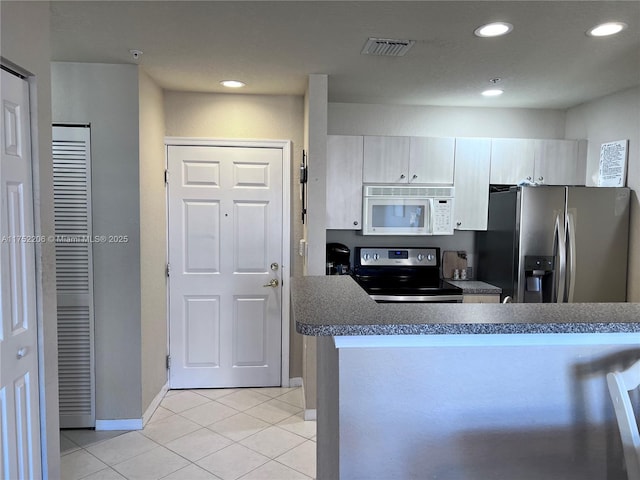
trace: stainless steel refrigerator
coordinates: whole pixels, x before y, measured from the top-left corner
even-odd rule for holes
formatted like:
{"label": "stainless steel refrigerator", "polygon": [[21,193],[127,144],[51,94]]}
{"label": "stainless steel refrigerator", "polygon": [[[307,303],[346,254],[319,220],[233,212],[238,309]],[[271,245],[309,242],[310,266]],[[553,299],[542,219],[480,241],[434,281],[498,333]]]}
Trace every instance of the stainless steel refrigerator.
{"label": "stainless steel refrigerator", "polygon": [[626,300],[626,288],[628,257],[629,215],[629,188],[542,186],[523,186],[490,193],[488,230],[477,235],[478,267],[477,279],[502,287],[502,298],[522,303],[581,302],[622,302]]}

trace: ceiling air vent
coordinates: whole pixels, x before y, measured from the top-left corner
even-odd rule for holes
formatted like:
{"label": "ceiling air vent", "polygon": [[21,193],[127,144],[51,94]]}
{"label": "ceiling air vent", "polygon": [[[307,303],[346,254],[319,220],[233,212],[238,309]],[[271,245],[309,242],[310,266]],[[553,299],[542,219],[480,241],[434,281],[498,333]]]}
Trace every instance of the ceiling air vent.
{"label": "ceiling air vent", "polygon": [[380,38],[369,38],[360,54],[367,55],[390,56],[404,56],[416,41],[412,40],[386,39]]}

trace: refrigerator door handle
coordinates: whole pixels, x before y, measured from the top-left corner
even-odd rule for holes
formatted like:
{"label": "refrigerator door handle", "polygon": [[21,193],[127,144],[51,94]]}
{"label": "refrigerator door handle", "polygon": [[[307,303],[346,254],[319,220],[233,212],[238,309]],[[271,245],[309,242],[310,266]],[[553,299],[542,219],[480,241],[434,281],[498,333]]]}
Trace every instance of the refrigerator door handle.
{"label": "refrigerator door handle", "polygon": [[561,215],[557,213],[556,217],[554,231],[554,238],[553,255],[556,260],[557,258],[556,273],[556,277],[554,281],[552,296],[551,302],[560,303],[565,302],[566,264],[566,257],[565,234],[564,224],[560,220]]}
{"label": "refrigerator door handle", "polygon": [[575,287],[576,271],[576,253],[575,230],[575,223],[574,214],[571,212],[567,212],[566,230],[567,246],[567,259],[566,261],[567,265],[566,269],[567,273],[567,288],[568,292],[567,297],[567,302],[573,303]]}

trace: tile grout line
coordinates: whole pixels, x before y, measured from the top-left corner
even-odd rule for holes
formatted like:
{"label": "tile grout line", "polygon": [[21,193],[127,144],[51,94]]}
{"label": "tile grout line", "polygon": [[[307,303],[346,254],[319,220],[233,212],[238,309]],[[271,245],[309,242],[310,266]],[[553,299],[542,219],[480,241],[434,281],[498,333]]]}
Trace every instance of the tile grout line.
{"label": "tile grout line", "polygon": [[[114,467],[138,457],[151,451],[159,447],[167,448],[150,438],[145,436],[145,438],[156,444],[153,448],[140,453],[135,455],[120,462],[116,463],[112,465],[108,464],[92,453],[85,448],[82,448],[85,452],[93,457],[103,464],[108,468],[112,470],[122,477],[127,478]],[[102,470],[106,470],[106,467],[95,472],[89,474],[78,480],[81,480],[95,474]],[[104,440],[90,445],[92,446],[97,445],[108,440]],[[131,432],[142,432],[142,430],[138,431],[135,430]],[[116,439],[117,437],[111,437]]]}
{"label": "tile grout line", "polygon": [[[307,441],[312,441],[311,439],[285,429],[276,424],[280,422],[293,417],[297,416],[300,412],[295,413],[278,421],[275,423],[255,416],[246,411],[251,409],[278,398],[279,397],[271,397],[264,401],[243,411],[238,410],[235,408],[217,401],[201,394],[201,396],[211,401],[179,412],[171,411],[173,416],[177,415],[184,419],[197,424],[201,429],[203,428],[215,433],[232,442],[232,443],[213,453],[219,452],[236,444],[248,449],[255,453],[268,458],[267,464],[270,461],[275,461],[282,465],[306,476],[306,474],[288,465],[276,460],[278,457],[303,444]],[[272,458],[252,448],[241,443],[243,441],[260,433],[270,427],[276,427],[283,431],[301,438],[303,441],[299,444],[283,452],[275,458]],[[209,428],[214,424],[241,413],[245,414],[268,424],[269,425],[252,434],[238,441],[226,436],[222,433],[217,432]],[[236,413],[230,416],[208,425],[202,425],[182,415],[182,413],[209,403],[216,403],[232,409],[236,411]],[[196,463],[211,454],[208,454],[197,460],[193,461],[185,457],[184,457],[167,446],[154,441],[154,442],[178,455],[193,464],[213,475],[216,475],[214,473]],[[170,441],[175,441],[194,432],[188,432]],[[299,409],[301,407],[282,401],[286,404]],[[250,471],[252,471],[264,465],[263,464]],[[228,396],[227,394],[220,399]],[[228,395],[230,395],[237,392],[233,392]],[[242,476],[248,475],[248,472]],[[285,395],[287,393],[280,395],[279,396]],[[151,438],[144,436],[151,440]],[[165,420],[164,418],[161,422]]]}
{"label": "tile grout line", "polygon": [[[184,434],[170,440],[167,444],[200,430],[205,429],[223,438],[231,443],[222,448],[193,461],[167,446],[144,434],[144,429],[137,431],[146,439],[151,441],[155,446],[151,449],[133,456],[114,465],[109,465],[87,449],[118,437],[119,435],[82,446],[77,443],[61,431],[61,435],[74,445],[74,449],[61,454],[61,457],[80,451],[84,451],[106,467],[81,478],[86,478],[99,472],[108,469],[125,478],[115,467],[123,463],[130,461],[155,449],[161,447],[169,451],[193,465],[209,473],[217,478],[214,473],[196,463],[209,455],[222,451],[234,445],[238,445],[266,458],[266,462],[248,472],[244,473],[240,479],[270,462],[275,462],[282,466],[310,478],[307,474],[279,460],[280,457],[308,442],[315,443],[313,439],[282,427],[280,424],[286,420],[298,417],[303,408],[294,403],[279,399],[283,396],[296,390],[294,387],[284,392],[274,396],[268,395],[252,389],[250,391],[265,396],[265,400],[242,410],[218,401],[243,390],[236,390],[220,397],[213,399],[194,390],[182,390],[202,397],[208,401],[179,412],[177,412],[159,404],[171,414],[157,421],[159,423],[177,416],[198,426],[196,430]],[[255,449],[240,443],[259,434],[270,427],[275,427],[281,431],[297,437],[301,442],[279,454],[273,458]],[[238,440],[229,437],[210,428],[215,424],[233,417],[239,414],[244,414],[266,424],[266,426],[251,434]],[[215,403],[230,409],[236,412],[208,425],[203,425],[182,415],[185,412],[210,403]],[[271,401],[276,400],[299,411],[278,420],[267,420],[250,413],[247,411]],[[187,467],[183,466],[174,471],[166,474],[163,478]],[[166,396],[162,399],[170,398],[177,394]]]}
{"label": "tile grout line", "polygon": [[[308,477],[305,473],[298,470],[282,462],[277,460],[277,458],[302,445],[308,441],[314,441],[310,438],[308,438],[295,432],[292,432],[279,426],[278,423],[296,416],[301,412],[296,413],[284,418],[276,423],[273,423],[252,415],[246,411],[238,411],[234,408],[224,404],[220,404],[233,409],[238,413],[231,416],[208,425],[204,426],[200,425],[201,427],[219,435],[232,442],[232,443],[213,453],[219,452],[234,445],[239,445],[251,451],[267,458],[269,460],[243,475],[238,480],[273,460],[281,465],[282,465]],[[302,442],[281,453],[277,457],[272,458],[257,450],[242,443],[245,440],[261,433],[270,427],[275,427],[285,432],[296,436],[302,439]],[[252,434],[239,440],[235,440],[211,429],[210,427],[214,424],[232,417],[240,413],[242,413],[264,422],[269,425]],[[214,475],[214,473],[199,465],[197,462],[212,454],[208,454],[197,460],[193,461],[186,459],[191,463]],[[165,445],[162,445],[166,448],[179,455],[177,452],[175,452]],[[260,405],[276,398],[275,397],[255,406]],[[175,439],[182,438],[190,433],[184,435]],[[297,408],[301,408],[294,405],[288,404]],[[180,413],[175,413],[173,414],[181,416]],[[181,417],[191,421],[193,421],[185,417]],[[251,407],[246,410],[248,410],[255,407]],[[212,400],[214,403],[216,400]]]}

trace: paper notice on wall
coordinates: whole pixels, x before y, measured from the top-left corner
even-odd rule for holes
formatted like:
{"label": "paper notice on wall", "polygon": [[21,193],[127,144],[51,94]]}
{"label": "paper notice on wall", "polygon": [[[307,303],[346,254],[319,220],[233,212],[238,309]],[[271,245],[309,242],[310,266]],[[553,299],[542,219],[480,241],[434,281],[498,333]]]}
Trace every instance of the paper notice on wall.
{"label": "paper notice on wall", "polygon": [[602,144],[600,154],[599,171],[598,186],[605,187],[618,187],[625,186],[626,178],[627,148],[628,144],[628,140],[622,140]]}

